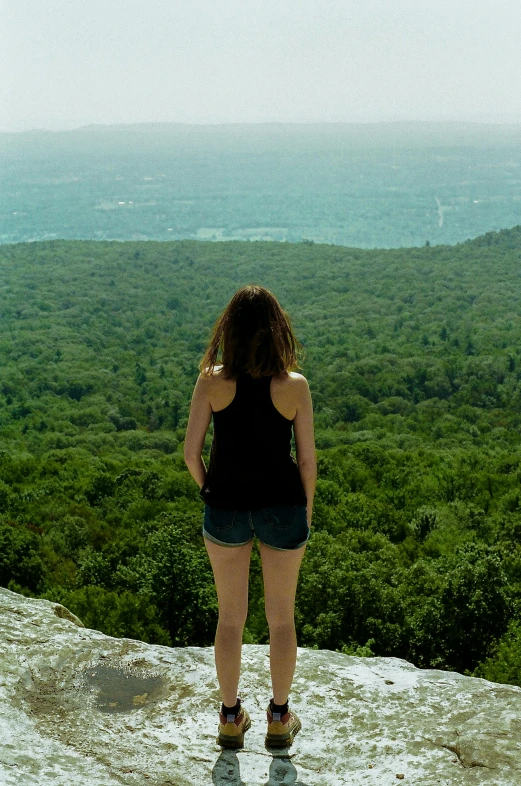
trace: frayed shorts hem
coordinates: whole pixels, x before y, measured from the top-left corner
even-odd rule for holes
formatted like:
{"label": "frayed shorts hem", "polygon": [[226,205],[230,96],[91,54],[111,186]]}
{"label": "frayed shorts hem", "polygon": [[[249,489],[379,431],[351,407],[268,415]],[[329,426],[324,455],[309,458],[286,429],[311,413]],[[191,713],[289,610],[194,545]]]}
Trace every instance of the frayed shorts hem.
{"label": "frayed shorts hem", "polygon": [[[203,528],[203,537],[215,544],[221,546],[231,548],[247,545],[247,544],[252,542],[254,538],[253,537],[250,539],[241,543],[228,543],[220,541],[211,535]],[[265,543],[259,540],[260,543],[268,548],[275,550],[282,551],[290,551],[297,550],[301,548],[307,544],[308,540],[307,539],[301,543],[293,548],[287,549],[274,546]]]}
{"label": "frayed shorts hem", "polygon": [[214,537],[210,534],[203,528],[203,536],[210,541],[218,545],[226,547],[234,547],[243,546],[253,541],[253,537],[246,541],[239,543],[227,543],[219,540]]}

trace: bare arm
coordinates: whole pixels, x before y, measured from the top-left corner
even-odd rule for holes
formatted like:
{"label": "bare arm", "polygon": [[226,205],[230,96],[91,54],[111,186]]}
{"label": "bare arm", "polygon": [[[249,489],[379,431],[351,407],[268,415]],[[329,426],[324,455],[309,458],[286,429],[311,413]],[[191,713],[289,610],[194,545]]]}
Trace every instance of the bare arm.
{"label": "bare arm", "polygon": [[202,458],[202,452],[205,438],[212,416],[212,411],[208,395],[209,379],[200,375],[196,383],[193,393],[184,446],[184,459],[190,473],[201,489],[206,479],[206,467]]}
{"label": "bare arm", "polygon": [[294,421],[294,428],[296,448],[296,458],[307,501],[307,516],[308,526],[311,527],[312,511],[316,484],[317,466],[313,422],[313,413],[311,396],[307,380],[301,376],[299,380],[299,390],[297,411]]}

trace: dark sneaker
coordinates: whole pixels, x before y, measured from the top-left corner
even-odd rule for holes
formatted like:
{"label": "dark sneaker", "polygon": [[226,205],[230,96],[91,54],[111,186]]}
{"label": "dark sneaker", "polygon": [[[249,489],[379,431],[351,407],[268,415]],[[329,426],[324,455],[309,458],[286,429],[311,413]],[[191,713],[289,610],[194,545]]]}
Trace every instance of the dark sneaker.
{"label": "dark sneaker", "polygon": [[242,706],[237,716],[233,715],[225,716],[219,712],[219,731],[217,739],[217,744],[224,748],[242,748],[244,744],[244,733],[251,727],[251,721],[247,711]]}
{"label": "dark sneaker", "polygon": [[288,747],[292,744],[295,736],[301,728],[301,722],[295,713],[289,710],[282,716],[278,713],[272,713],[270,706],[268,706],[267,713],[267,720],[268,724],[267,733],[265,739],[265,745],[268,747],[275,747],[279,748]]}

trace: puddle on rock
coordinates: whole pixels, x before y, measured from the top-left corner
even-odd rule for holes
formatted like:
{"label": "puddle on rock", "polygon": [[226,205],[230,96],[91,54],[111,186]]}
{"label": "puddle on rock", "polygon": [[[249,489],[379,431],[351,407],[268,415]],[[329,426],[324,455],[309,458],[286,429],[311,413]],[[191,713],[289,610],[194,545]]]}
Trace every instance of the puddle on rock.
{"label": "puddle on rock", "polygon": [[109,713],[128,712],[139,709],[166,695],[168,691],[162,676],[148,675],[134,672],[127,668],[120,668],[104,664],[96,665],[84,669],[82,674],[83,681],[92,688],[97,689],[97,693],[94,706],[101,711]]}

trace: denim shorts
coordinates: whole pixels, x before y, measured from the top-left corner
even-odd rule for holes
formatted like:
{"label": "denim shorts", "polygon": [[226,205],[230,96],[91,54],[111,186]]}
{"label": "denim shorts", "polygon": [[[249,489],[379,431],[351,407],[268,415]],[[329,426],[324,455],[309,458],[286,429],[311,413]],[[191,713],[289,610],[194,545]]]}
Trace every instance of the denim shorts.
{"label": "denim shorts", "polygon": [[245,510],[221,509],[204,504],[203,536],[214,543],[224,546],[240,546],[249,543],[255,535],[263,544],[282,551],[297,549],[305,545],[310,535],[310,529],[307,524],[306,507],[302,505],[283,505]]}

